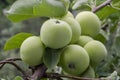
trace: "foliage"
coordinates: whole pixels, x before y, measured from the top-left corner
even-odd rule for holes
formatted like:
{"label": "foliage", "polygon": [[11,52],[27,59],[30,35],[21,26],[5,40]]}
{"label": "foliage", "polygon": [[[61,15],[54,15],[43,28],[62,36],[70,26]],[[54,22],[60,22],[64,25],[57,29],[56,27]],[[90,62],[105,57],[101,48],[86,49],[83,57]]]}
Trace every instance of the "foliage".
{"label": "foliage", "polygon": [[[98,67],[96,69],[96,73],[98,77],[104,77],[109,76],[109,77],[110,79],[113,75],[117,76],[112,80],[117,80],[118,76],[120,76],[120,41],[120,4],[119,6],[120,2],[119,0],[80,0],[70,0],[70,5],[69,9],[74,15],[75,16],[78,12],[86,10],[92,11],[97,14],[100,19],[101,19],[102,29],[104,31],[104,35],[102,32],[102,34],[104,38],[104,44],[105,44],[108,51],[108,55],[106,59],[100,63]],[[4,44],[5,44],[5,49],[8,50],[11,48],[12,49],[19,48],[19,47],[23,40],[29,36],[29,33],[28,35],[24,34],[17,36],[15,35],[16,33],[21,32],[25,32],[32,33],[36,35],[39,35],[39,29],[43,22],[49,18],[38,16],[42,18],[40,18],[28,19],[32,17],[31,16],[25,15],[19,15],[21,16],[16,18],[15,17],[13,21],[19,21],[18,18],[20,18],[20,22],[21,21],[23,22],[16,23],[12,23],[6,19],[6,17],[1,14],[0,25],[0,52],[2,57],[0,57],[1,60],[5,59],[7,56],[10,57],[16,56],[19,57],[18,50],[6,52],[3,51],[3,48]],[[48,55],[44,55],[44,61],[48,67],[53,68],[58,62],[59,56],[58,54],[54,55],[52,54],[56,53],[56,51],[48,49],[46,53],[50,52],[52,53]],[[5,7],[7,7],[13,3],[14,1],[15,0],[8,1],[10,0],[1,0],[0,3],[0,4],[2,3],[4,4],[0,5],[0,10],[2,9],[6,10]],[[11,71],[10,73],[14,73],[10,75],[11,77],[8,76],[8,78],[6,76],[2,78],[9,79],[13,79],[13,77],[18,76],[13,80],[21,80],[23,79],[19,76],[15,75],[16,73],[16,69],[11,68],[10,67]],[[28,5],[30,5],[28,8],[29,11],[25,13],[19,13],[20,14],[25,14],[31,12],[32,10],[31,6],[34,6],[32,5],[38,3],[36,2],[28,2]],[[21,41],[19,42],[14,44],[15,47],[12,47],[9,45],[14,43],[12,42],[17,39],[18,39]],[[8,73],[6,71],[4,72],[0,72],[0,74],[4,74]],[[24,39],[18,38],[21,36],[25,36]],[[9,65],[6,65],[4,70],[7,68],[8,68]],[[11,36],[13,36],[10,40],[7,39]],[[12,16],[15,16],[17,14],[12,14]],[[26,65],[22,63],[19,63],[25,65],[24,67],[26,68]],[[27,9],[24,7],[20,8],[23,9]],[[51,63],[49,62],[52,58],[52,62]],[[23,21],[25,17],[27,20]],[[5,53],[12,53],[10,54],[3,54]],[[5,43],[6,41],[7,40],[8,40],[7,42],[6,45]],[[17,73],[20,75],[20,74],[18,71]],[[59,1],[63,1],[65,0],[61,0]],[[9,18],[13,19],[10,17],[9,17]],[[10,44],[8,44],[9,41]],[[6,47],[10,47],[8,48],[6,48]],[[22,5],[18,6],[19,7]],[[25,3],[24,5],[26,5]],[[14,11],[13,13],[15,13]],[[34,17],[36,17],[35,15]],[[110,76],[108,75],[112,75]],[[1,75],[0,77],[2,77]],[[33,15],[32,16],[33,18]],[[18,54],[15,54],[16,53]],[[56,58],[53,58],[54,57]]]}

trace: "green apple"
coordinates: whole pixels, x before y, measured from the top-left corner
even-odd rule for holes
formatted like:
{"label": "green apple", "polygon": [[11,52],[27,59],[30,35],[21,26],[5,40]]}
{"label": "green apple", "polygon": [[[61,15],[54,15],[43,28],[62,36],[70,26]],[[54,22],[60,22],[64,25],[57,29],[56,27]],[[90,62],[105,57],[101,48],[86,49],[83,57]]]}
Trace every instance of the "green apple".
{"label": "green apple", "polygon": [[70,25],[70,26],[72,30],[72,38],[70,42],[71,43],[76,43],[76,42],[81,34],[81,28],[79,24],[74,18],[69,17],[65,17],[61,19],[66,22]]}
{"label": "green apple", "polygon": [[105,60],[105,58],[107,55],[107,50],[103,43],[102,43],[99,41],[94,40],[89,42],[88,42],[84,47],[88,53],[90,58],[91,64],[91,66],[96,67],[104,58]]}
{"label": "green apple", "polygon": [[74,18],[73,14],[69,11],[68,11],[66,15],[62,17],[69,17]]}
{"label": "green apple", "polygon": [[93,40],[93,38],[89,36],[88,36],[83,35],[79,36],[79,38],[77,42],[77,44],[78,44],[83,47],[85,47],[83,46],[89,42],[89,41]]}
{"label": "green apple", "polygon": [[78,13],[76,17],[76,19],[79,23],[81,27],[82,33],[82,35],[88,35],[92,37],[96,36],[100,31],[101,26],[100,21],[100,20],[97,15],[92,12],[88,11],[85,11]]}
{"label": "green apple", "polygon": [[82,47],[78,45],[72,44],[70,45],[69,45],[63,49],[62,53],[61,54],[60,60],[60,64],[63,70],[69,74],[73,75],[77,75],[82,73],[86,70],[89,65],[89,56],[86,50]]}
{"label": "green apple", "polygon": [[56,19],[50,19],[45,22],[43,24],[41,28],[40,34],[42,42],[48,47],[54,49],[62,48],[63,47],[70,43],[72,36],[72,31],[69,25],[69,24],[64,21]]}
{"label": "green apple", "polygon": [[80,77],[91,78],[95,78],[95,73],[94,69],[90,66],[86,69],[86,71],[81,74]]}
{"label": "green apple", "polygon": [[20,56],[23,61],[31,66],[35,66],[41,64],[42,63],[42,59],[44,52],[45,48],[42,42],[41,41],[40,37],[34,36],[30,36],[32,37],[27,37],[29,38],[25,39],[20,48]]}

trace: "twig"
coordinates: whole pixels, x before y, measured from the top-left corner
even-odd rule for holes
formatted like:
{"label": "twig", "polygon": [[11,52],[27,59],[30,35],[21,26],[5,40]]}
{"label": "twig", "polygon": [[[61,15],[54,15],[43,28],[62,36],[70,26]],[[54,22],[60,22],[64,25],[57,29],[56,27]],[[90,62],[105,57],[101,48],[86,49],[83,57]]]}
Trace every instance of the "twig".
{"label": "twig", "polygon": [[21,58],[8,58],[4,61],[21,61]]}
{"label": "twig", "polygon": [[23,75],[25,80],[29,80],[28,77],[28,76],[23,69],[18,66],[17,64],[12,61],[2,61],[1,60],[0,65],[2,64],[6,65],[4,64],[10,64],[17,68],[17,70],[19,70]]}
{"label": "twig", "polygon": [[108,5],[111,5],[109,4],[113,1],[112,0],[108,0],[104,2],[98,6],[93,8],[92,11],[93,12],[95,13],[96,12],[104,7]]}
{"label": "twig", "polygon": [[63,75],[56,73],[46,73],[48,74],[44,75],[44,77],[49,78],[55,79],[62,78],[67,78],[75,80],[107,80],[107,78],[84,78],[75,76],[67,75]]}
{"label": "twig", "polygon": [[[9,58],[4,60],[2,61],[21,61],[21,58]],[[6,64],[4,63],[5,64],[1,64],[0,69]]]}

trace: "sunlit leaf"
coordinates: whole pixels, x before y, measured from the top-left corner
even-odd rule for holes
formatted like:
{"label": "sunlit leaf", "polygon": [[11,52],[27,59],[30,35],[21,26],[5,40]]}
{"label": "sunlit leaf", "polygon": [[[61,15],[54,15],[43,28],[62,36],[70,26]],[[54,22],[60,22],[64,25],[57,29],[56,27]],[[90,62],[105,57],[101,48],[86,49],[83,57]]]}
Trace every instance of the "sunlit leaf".
{"label": "sunlit leaf", "polygon": [[110,6],[107,6],[103,8],[100,10],[96,12],[98,13],[96,13],[100,19],[104,19],[108,17],[112,14],[118,12],[118,10]]}
{"label": "sunlit leaf", "polygon": [[41,0],[41,2],[39,4],[34,6],[34,14],[37,15],[48,17],[60,17],[64,16],[67,12],[69,4],[69,0],[66,1],[66,3],[60,0]]}
{"label": "sunlit leaf", "polygon": [[5,50],[10,50],[15,49],[20,47],[23,41],[27,38],[31,36],[33,36],[33,34],[27,33],[20,33],[16,34],[15,36],[13,36],[9,39],[8,40],[5,44],[4,49]]}
{"label": "sunlit leaf", "polygon": [[9,19],[14,22],[16,22],[30,18],[36,17],[36,15],[34,15],[33,11],[33,7],[39,3],[38,0],[18,0],[14,3],[13,4],[7,12],[6,10],[6,14]]}
{"label": "sunlit leaf", "polygon": [[19,76],[17,76],[13,79],[16,80],[23,80],[23,78]]}
{"label": "sunlit leaf", "polygon": [[18,0],[14,3],[13,4],[7,12],[6,10],[6,14],[9,19],[14,22],[18,22],[24,20],[31,19],[29,18],[42,17],[61,17],[65,15],[67,13],[69,5],[69,0]]}

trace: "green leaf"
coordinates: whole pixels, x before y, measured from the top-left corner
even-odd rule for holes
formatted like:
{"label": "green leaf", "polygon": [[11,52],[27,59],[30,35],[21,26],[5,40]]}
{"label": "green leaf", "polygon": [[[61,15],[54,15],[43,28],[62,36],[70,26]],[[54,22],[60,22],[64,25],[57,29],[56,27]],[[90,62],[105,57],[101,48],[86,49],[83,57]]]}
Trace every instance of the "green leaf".
{"label": "green leaf", "polygon": [[48,17],[60,17],[64,16],[67,12],[68,10],[69,0],[64,1],[66,0],[41,0],[41,1],[38,5],[34,6],[34,14],[37,15]]}
{"label": "green leaf", "polygon": [[19,76],[17,76],[13,79],[16,80],[23,80],[23,78]]}
{"label": "green leaf", "polygon": [[120,0],[113,0],[111,4],[113,8],[120,10]]}
{"label": "green leaf", "polygon": [[101,41],[104,45],[108,39],[109,36],[108,35],[105,31],[101,30],[99,34],[97,36],[96,35],[94,39],[97,40]]}
{"label": "green leaf", "polygon": [[[117,36],[115,39],[114,45],[117,52],[120,53],[120,36]],[[119,53],[119,55],[120,55],[120,54]]]}
{"label": "green leaf", "polygon": [[43,61],[46,66],[50,69],[52,69],[58,64],[60,57],[60,53],[61,49],[56,50],[48,48],[46,48],[46,50],[44,51],[46,51],[43,57]]}
{"label": "green leaf", "polygon": [[65,15],[67,13],[69,5],[69,0],[61,0],[63,1],[59,0],[18,0],[14,3],[13,4],[7,12],[6,10],[6,14],[9,19],[14,22],[18,22],[24,20],[26,20],[30,18],[39,17],[44,17],[42,16],[47,17],[61,17]]}
{"label": "green leaf", "polygon": [[111,73],[111,75],[106,78],[109,80],[120,80],[120,78],[117,73],[117,71],[113,71],[115,72]]}
{"label": "green leaf", "polygon": [[13,36],[5,43],[4,50],[10,50],[15,49],[20,47],[23,41],[27,38],[31,36],[33,36],[33,34],[27,33],[20,33],[16,34],[15,36]]}
{"label": "green leaf", "polygon": [[73,3],[74,5],[72,7],[73,10],[77,9],[83,4],[87,3],[88,0],[74,0]]}
{"label": "green leaf", "polygon": [[33,11],[33,7],[39,3],[38,0],[18,0],[14,3],[13,4],[9,10],[7,11],[6,12],[7,17],[12,21],[14,22],[18,22],[22,20],[25,20],[31,18],[36,17],[36,15],[34,15]]}
{"label": "green leaf", "polygon": [[118,12],[118,10],[110,6],[107,6],[105,7],[98,11],[97,11],[96,15],[97,14],[99,18],[103,20],[104,19],[108,17],[112,14]]}

